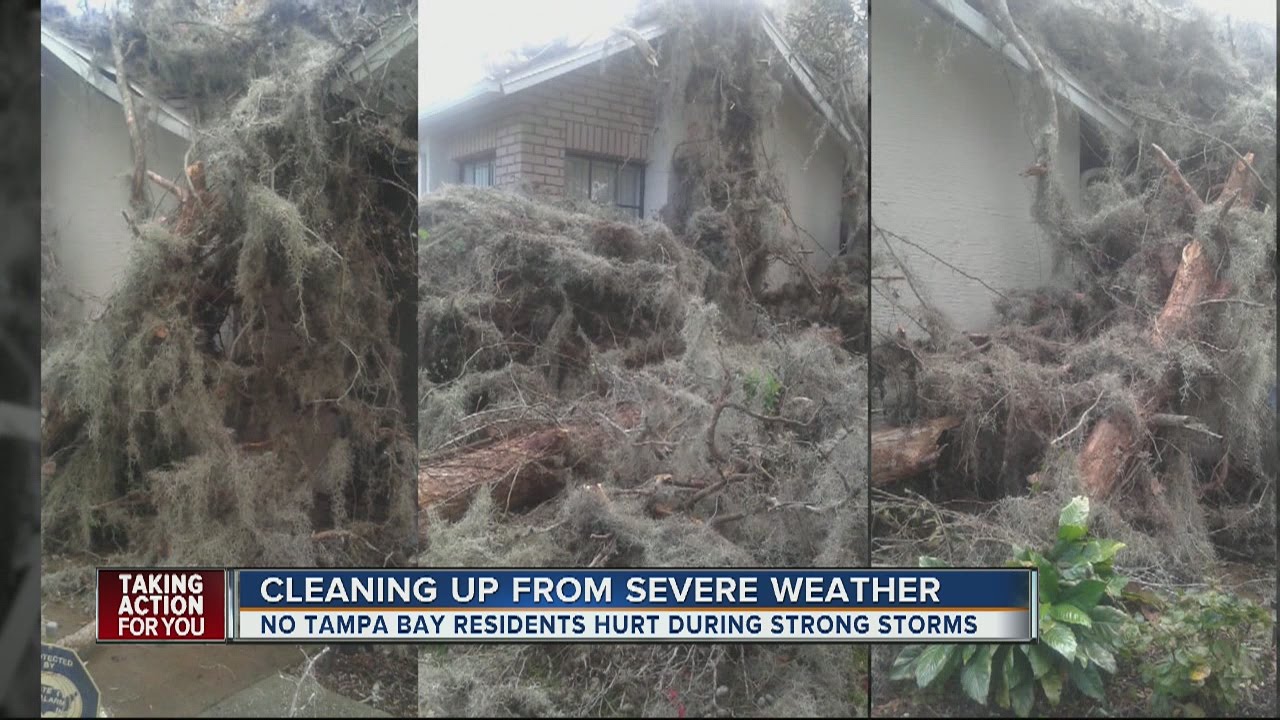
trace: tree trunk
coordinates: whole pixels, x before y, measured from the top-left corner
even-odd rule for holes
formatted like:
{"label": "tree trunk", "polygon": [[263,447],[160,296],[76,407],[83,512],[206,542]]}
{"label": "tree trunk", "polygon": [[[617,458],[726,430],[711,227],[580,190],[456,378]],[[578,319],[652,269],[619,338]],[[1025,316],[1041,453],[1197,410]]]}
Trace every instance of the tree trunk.
{"label": "tree trunk", "polygon": [[[1214,271],[1198,237],[1186,246],[1172,286],[1162,309],[1154,324],[1151,340],[1158,347],[1185,329],[1192,318],[1194,308],[1213,294],[1217,285]],[[1137,438],[1136,429],[1113,414],[1100,421],[1093,429],[1077,461],[1082,487],[1091,498],[1100,499],[1110,494],[1129,460]],[[1237,200],[1252,204],[1254,190],[1250,168],[1254,153],[1249,153],[1236,163],[1217,203],[1224,215]],[[1152,145],[1157,157],[1167,170],[1172,181],[1182,190],[1189,207],[1195,212],[1203,210],[1205,205],[1181,173],[1177,166],[1159,146]],[[1153,409],[1158,403],[1148,403],[1148,409]]]}
{"label": "tree trunk", "polygon": [[873,432],[871,438],[871,486],[885,487],[927,471],[935,464],[942,450],[938,443],[944,432],[958,426],[962,420],[952,416],[931,419],[920,425],[898,428],[892,428]]}
{"label": "tree trunk", "polygon": [[133,151],[134,163],[131,185],[130,203],[135,212],[142,213],[146,208],[145,182],[146,174],[145,146],[143,136],[143,129],[139,124],[132,90],[128,81],[125,65],[125,59],[119,25],[119,9],[113,12],[110,29],[110,36],[115,68],[115,78]]}
{"label": "tree trunk", "polygon": [[426,511],[434,507],[445,521],[455,521],[463,515],[480,488],[487,487],[496,506],[506,511],[525,512],[550,499],[564,489],[565,471],[572,463],[569,451],[570,440],[580,446],[602,447],[608,441],[612,428],[628,430],[640,424],[641,412],[637,406],[624,405],[611,414],[611,425],[583,423],[529,431],[480,446],[423,459],[418,479],[419,539],[425,543],[427,536]]}
{"label": "tree trunk", "polygon": [[422,466],[419,473],[418,496],[419,510],[436,509],[445,520],[456,520],[464,513],[476,491],[486,485],[496,505],[507,510],[519,512],[533,507],[558,493],[564,485],[561,471],[565,465],[565,452],[570,434],[569,428],[553,428],[529,432],[482,447],[431,460]]}

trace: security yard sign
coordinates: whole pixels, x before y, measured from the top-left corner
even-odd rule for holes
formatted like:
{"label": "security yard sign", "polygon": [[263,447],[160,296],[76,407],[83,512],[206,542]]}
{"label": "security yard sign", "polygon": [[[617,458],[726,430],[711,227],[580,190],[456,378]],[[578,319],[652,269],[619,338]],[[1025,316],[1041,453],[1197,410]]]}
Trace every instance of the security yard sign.
{"label": "security yard sign", "polygon": [[41,644],[41,717],[92,718],[97,717],[99,702],[99,690],[79,656],[72,650],[61,646]]}

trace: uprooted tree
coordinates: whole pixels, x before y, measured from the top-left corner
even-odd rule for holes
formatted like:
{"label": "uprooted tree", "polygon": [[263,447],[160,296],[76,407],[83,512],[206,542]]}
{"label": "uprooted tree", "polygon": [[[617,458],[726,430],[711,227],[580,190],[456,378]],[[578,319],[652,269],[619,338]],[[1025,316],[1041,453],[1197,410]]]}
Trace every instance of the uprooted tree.
{"label": "uprooted tree", "polygon": [[[263,2],[229,8],[153,0],[133,3],[126,14],[49,18],[60,32],[100,54],[114,68],[135,157],[125,218],[135,240],[128,272],[100,314],[45,354],[43,395],[43,536],[46,552],[124,556],[142,564],[383,564],[412,544],[414,456],[399,370],[402,354],[394,330],[405,278],[412,278],[414,145],[403,135],[410,108],[378,112],[376,101],[336,93],[350,51],[413,19],[409,5],[391,0],[355,8],[323,3]],[[186,96],[194,123],[184,176],[169,178],[145,166],[148,105],[154,97]],[[162,217],[154,209],[155,192],[176,197],[176,210]]]}
{"label": "uprooted tree", "polygon": [[[489,189],[451,187],[426,196],[420,216],[420,528],[424,565],[625,567],[853,565],[865,562],[865,377],[860,350],[865,331],[865,289],[846,258],[828,263],[823,273],[789,241],[787,195],[764,152],[762,137],[782,96],[777,76],[768,71],[770,46],[751,4],[682,2],[663,9],[669,32],[655,45],[667,97],[704,132],[675,151],[677,196],[663,223],[630,219],[566,200],[533,199]],[[846,715],[863,712],[859,682],[866,665],[851,648],[719,646],[594,646],[460,647],[421,655],[420,696],[423,714],[637,715],[706,714]],[[781,265],[794,269],[783,290],[768,284]],[[652,66],[638,50],[608,60]]]}
{"label": "uprooted tree", "polygon": [[[873,485],[891,488],[932,475],[935,498],[1027,496],[1026,502],[1001,504],[1002,535],[1041,532],[1045,523],[1028,510],[1045,490],[1055,503],[1077,491],[1092,495],[1113,535],[1138,548],[1150,581],[1195,576],[1215,550],[1262,563],[1273,556],[1275,448],[1274,409],[1266,404],[1275,374],[1275,135],[1274,40],[1237,23],[1220,29],[1197,9],[1174,4],[1113,2],[1104,7],[1070,1],[1043,3],[992,1],[982,8],[1032,66],[1032,92],[1024,107],[1035,164],[1032,216],[1074,269],[1075,288],[996,292],[1001,325],[983,334],[958,334],[934,319],[924,342],[893,337],[873,352],[877,375],[899,379],[898,406],[886,408],[901,426],[872,433],[873,453],[896,460],[891,473],[873,472]],[[1065,68],[1085,80],[1134,121],[1133,137],[1104,137],[1105,178],[1086,190],[1099,210],[1086,214],[1066,199],[1055,156],[1060,113],[1052,67]],[[881,544],[891,554],[913,547],[913,540],[898,537]],[[1007,524],[1010,514],[1021,514],[1016,530]]]}

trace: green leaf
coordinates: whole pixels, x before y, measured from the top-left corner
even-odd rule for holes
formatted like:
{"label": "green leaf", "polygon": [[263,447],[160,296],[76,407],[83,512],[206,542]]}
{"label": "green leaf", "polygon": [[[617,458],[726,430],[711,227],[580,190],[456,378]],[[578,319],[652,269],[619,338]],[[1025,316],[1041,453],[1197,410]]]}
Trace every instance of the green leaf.
{"label": "green leaf", "polygon": [[1115,674],[1117,667],[1116,660],[1112,652],[1097,641],[1087,638],[1080,638],[1079,648],[1092,663],[1108,673]]}
{"label": "green leaf", "polygon": [[1019,685],[1014,687],[1010,692],[1010,696],[1014,710],[1018,717],[1029,717],[1034,704],[1034,682],[1028,679]]}
{"label": "green leaf", "polygon": [[1127,585],[1129,580],[1127,577],[1119,576],[1115,576],[1107,581],[1106,594],[1112,598],[1118,599],[1122,596],[1124,589]]}
{"label": "green leaf", "polygon": [[930,645],[922,652],[916,663],[915,670],[915,675],[918,687],[925,688],[931,685],[942,673],[955,649],[955,645]]}
{"label": "green leaf", "polygon": [[1003,667],[1006,685],[1012,690],[1021,684],[1030,680],[1032,676],[1031,670],[1028,662],[1024,657],[1017,653],[1009,652]]}
{"label": "green leaf", "polygon": [[1073,663],[1070,667],[1069,673],[1073,684],[1078,690],[1087,696],[1102,702],[1105,698],[1101,677],[1095,667],[1082,668]]}
{"label": "green leaf", "polygon": [[1025,644],[1019,646],[1023,653],[1027,657],[1035,679],[1040,679],[1052,669],[1053,663],[1047,652],[1040,645]]}
{"label": "green leaf", "polygon": [[1051,672],[1040,678],[1041,685],[1046,697],[1052,706],[1057,706],[1060,700],[1063,682],[1062,675],[1058,672]]}
{"label": "green leaf", "polygon": [[1130,622],[1131,618],[1125,613],[1114,606],[1104,605],[1100,605],[1090,609],[1089,614],[1095,623],[1107,623],[1122,624]]}
{"label": "green leaf", "polygon": [[924,568],[944,568],[949,566],[946,562],[938,558],[931,556],[923,555],[919,557],[918,562],[919,567]]}
{"label": "green leaf", "polygon": [[1077,644],[1075,635],[1067,625],[1052,623],[1042,630],[1041,638],[1047,646],[1055,651],[1069,662],[1075,659]]}
{"label": "green leaf", "polygon": [[1055,619],[1061,622],[1087,627],[1091,627],[1092,623],[1088,614],[1073,605],[1063,603],[1055,605],[1050,608],[1050,615]]}
{"label": "green leaf", "polygon": [[890,680],[898,681],[906,680],[915,677],[915,664],[925,647],[920,645],[911,645],[904,648],[895,659],[889,674]]}
{"label": "green leaf", "polygon": [[1105,562],[1113,560],[1117,553],[1126,546],[1124,543],[1109,539],[1102,539],[1097,541],[1100,551],[1100,561]]}
{"label": "green leaf", "polygon": [[978,648],[971,661],[966,663],[961,674],[961,685],[968,696],[978,703],[985,705],[989,694],[991,675],[991,662],[995,647],[991,645],[984,645]]}
{"label": "green leaf", "polygon": [[1063,595],[1061,601],[1070,605],[1086,610],[1097,605],[1108,584],[1100,580],[1085,580],[1066,590]]}
{"label": "green leaf", "polygon": [[980,646],[974,644],[964,645],[962,661],[967,664],[971,659]]}
{"label": "green leaf", "polygon": [[1009,646],[1000,646],[996,651],[993,665],[1001,668],[1001,672],[996,673],[994,677],[994,681],[996,689],[995,696],[996,701],[1000,708],[1008,709],[1010,705],[1009,689],[1005,679],[1006,672],[1004,670],[1010,661],[1011,653]]}
{"label": "green leaf", "polygon": [[1089,499],[1085,496],[1075,496],[1063,509],[1060,514],[1058,536],[1059,540],[1076,540],[1086,535],[1089,512]]}
{"label": "green leaf", "polygon": [[1050,602],[1057,602],[1060,590],[1060,582],[1059,573],[1052,563],[1038,553],[1032,552],[1029,557],[1039,572],[1039,592],[1042,600]]}

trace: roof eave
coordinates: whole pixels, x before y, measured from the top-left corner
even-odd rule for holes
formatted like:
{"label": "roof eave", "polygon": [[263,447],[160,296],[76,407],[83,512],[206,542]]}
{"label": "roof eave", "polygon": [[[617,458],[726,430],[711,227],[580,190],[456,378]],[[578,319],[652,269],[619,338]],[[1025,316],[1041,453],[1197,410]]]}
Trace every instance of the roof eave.
{"label": "roof eave", "polygon": [[[41,46],[49,51],[90,85],[117,103],[122,104],[122,98],[117,83],[111,81],[98,72],[99,68],[115,73],[114,68],[98,65],[83,51],[75,47],[72,43],[46,27],[41,27]],[[130,82],[130,87],[137,96],[146,100],[149,106],[155,110],[152,119],[163,128],[180,137],[190,140],[192,133],[191,125],[187,118],[160,99],[151,97],[135,84]]]}
{"label": "roof eave", "polygon": [[[419,125],[422,130],[442,119],[532,87],[617,54],[634,46],[629,40],[614,35],[577,49],[571,53],[523,69],[501,80],[488,79],[477,83],[460,95],[424,108],[419,114]],[[636,29],[637,33],[647,41],[651,42],[667,32],[667,28],[657,22],[652,22]]]}
{"label": "roof eave", "polygon": [[[1025,57],[999,30],[994,23],[962,0],[925,0],[935,9],[956,21],[960,26],[990,47],[996,50],[1017,67],[1027,72],[1032,72],[1031,65]],[[1133,123],[1120,112],[1109,107],[1085,88],[1081,82],[1066,71],[1046,64],[1050,72],[1057,79],[1058,93],[1070,102],[1082,113],[1112,132],[1124,137],[1134,137]]]}
{"label": "roof eave", "polygon": [[822,115],[843,141],[846,147],[852,147],[854,143],[851,130],[839,117],[818,86],[813,72],[802,58],[792,50],[781,31],[767,14],[761,12],[760,17],[765,33],[787,64],[793,76]]}

